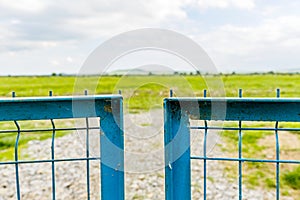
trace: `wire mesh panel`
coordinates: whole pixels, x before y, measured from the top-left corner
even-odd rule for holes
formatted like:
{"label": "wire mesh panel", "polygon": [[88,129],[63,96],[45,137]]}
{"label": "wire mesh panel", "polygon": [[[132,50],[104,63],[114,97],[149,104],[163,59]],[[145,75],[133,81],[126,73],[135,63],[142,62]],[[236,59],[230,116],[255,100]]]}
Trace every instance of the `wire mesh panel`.
{"label": "wire mesh panel", "polygon": [[[91,199],[92,194],[91,189],[91,164],[98,162],[98,173],[100,178],[99,185],[100,189],[99,193],[92,196],[97,196],[102,199],[124,199],[124,155],[123,132],[123,122],[122,99],[121,95],[107,95],[105,96],[89,96],[67,97],[52,97],[0,99],[0,121],[2,124],[0,132],[0,137],[11,139],[7,136],[14,136],[15,140],[11,146],[7,146],[8,152],[12,148],[13,160],[9,159],[1,158],[0,162],[0,166],[14,166],[15,192],[14,198],[18,200],[22,198],[22,187],[27,190],[30,186],[22,185],[22,166],[31,164],[38,165],[43,163],[47,163],[51,165],[51,188],[52,194],[50,195],[52,199],[63,199],[57,194],[61,189],[56,180],[60,178],[57,174],[57,170],[61,168],[66,169],[62,172],[68,175],[69,168],[63,168],[66,163],[85,162],[85,184],[86,198]],[[77,130],[79,134],[84,134],[84,144],[82,156],[72,157],[56,157],[56,143],[60,136]],[[20,149],[20,143],[24,146],[21,139],[30,140],[30,138],[39,139],[48,138],[51,142],[48,151],[49,158],[45,159],[20,159],[20,155],[24,148]],[[91,144],[95,140],[99,140],[98,154],[91,153]],[[76,123],[69,123],[70,120],[80,119],[84,123],[80,126]],[[34,125],[49,122],[50,127],[41,126],[37,129]],[[98,137],[91,138],[91,131],[98,131]],[[76,138],[69,138],[68,141],[71,145],[76,142]],[[91,119],[97,119],[99,123],[95,125],[91,124]],[[31,182],[38,178],[31,174],[30,178]],[[78,151],[74,146],[74,149],[68,149],[69,152]],[[25,123],[27,128],[22,128],[21,123]],[[37,142],[41,145],[45,145],[42,140]],[[62,142],[61,148],[66,148]],[[1,141],[0,146],[6,144]],[[48,136],[44,135],[41,133],[48,133]],[[79,172],[72,173],[76,176]],[[13,141],[7,140],[7,144]],[[13,128],[9,124],[13,123]],[[42,182],[41,185],[48,184]],[[31,146],[27,144],[29,149]],[[4,170],[3,174],[7,173]]]}
{"label": "wire mesh panel", "polygon": [[[209,167],[208,162],[215,162],[214,165],[218,165],[225,162],[237,164],[237,194],[236,196],[239,200],[244,198],[243,190],[244,182],[243,178],[249,178],[243,173],[250,169],[243,169],[250,163],[271,164],[275,165],[274,172],[274,184],[275,198],[279,199],[283,196],[280,189],[284,184],[281,181],[281,168],[287,165],[299,166],[300,162],[298,156],[281,158],[280,141],[284,136],[285,132],[299,133],[300,129],[299,125],[300,119],[300,99],[274,98],[179,98],[170,97],[164,100],[165,134],[165,187],[166,199],[191,199],[191,160],[197,162],[201,162],[203,176],[197,180],[203,187],[202,194],[203,198],[207,199],[207,187]],[[236,140],[235,156],[217,157],[208,155],[207,141],[209,136],[214,131],[223,132],[228,136],[230,141]],[[253,134],[262,134],[262,132],[268,132],[268,138],[274,138],[274,157],[256,157],[257,153],[263,154],[263,148],[256,147],[259,152],[250,151],[251,147],[249,141],[253,140]],[[201,143],[195,144],[202,147],[202,154],[191,155],[191,131],[198,131],[202,138]],[[212,125],[212,121],[222,122],[220,126]],[[194,120],[201,122],[195,125],[189,123]],[[259,126],[255,122],[265,124]],[[228,143],[224,146],[228,149]],[[255,177],[259,181],[259,177]],[[222,196],[220,198],[227,198]]]}

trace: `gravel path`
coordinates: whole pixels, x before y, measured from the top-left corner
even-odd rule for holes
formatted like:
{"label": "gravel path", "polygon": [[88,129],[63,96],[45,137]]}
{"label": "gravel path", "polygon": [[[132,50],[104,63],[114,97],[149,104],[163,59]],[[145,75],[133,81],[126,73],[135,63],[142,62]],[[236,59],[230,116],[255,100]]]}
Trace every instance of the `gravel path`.
{"label": "gravel path", "polygon": [[[164,199],[164,178],[163,147],[163,114],[161,110],[152,110],[151,112],[138,114],[127,114],[125,117],[126,143],[125,167],[127,172],[125,176],[126,184],[126,199]],[[86,199],[86,162],[72,162],[56,163],[56,191],[57,199]],[[20,165],[20,180],[22,199],[51,199],[51,163],[42,163],[40,164],[26,164]],[[237,179],[231,180],[224,175],[225,167],[222,163],[208,162],[207,199],[238,199]],[[77,157],[85,157],[84,133],[72,133],[60,138],[57,138],[55,142],[55,152],[56,158]],[[0,200],[15,199],[15,170],[14,165],[9,165],[5,166],[0,166]],[[50,139],[43,141],[31,141],[26,149],[22,150],[22,155],[28,159],[50,159]],[[192,191],[194,199],[198,199],[203,198],[202,176],[203,172],[202,161],[192,161]],[[91,161],[90,168],[91,178],[91,199],[99,199],[99,161]],[[243,199],[256,199],[260,200],[271,199],[275,199],[275,191],[265,191],[251,190],[243,187]],[[99,132],[91,132],[91,153],[95,156],[99,156]],[[192,153],[201,152],[201,133],[192,131]],[[210,156],[218,156],[223,155],[219,148],[217,144],[209,153]],[[212,135],[212,139],[218,135]],[[293,199],[291,198],[280,198],[283,199]]]}

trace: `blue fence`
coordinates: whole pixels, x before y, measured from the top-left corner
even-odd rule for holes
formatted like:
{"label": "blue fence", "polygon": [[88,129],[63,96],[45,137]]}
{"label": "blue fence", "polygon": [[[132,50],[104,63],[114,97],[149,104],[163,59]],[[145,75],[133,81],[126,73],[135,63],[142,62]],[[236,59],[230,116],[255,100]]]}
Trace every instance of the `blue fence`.
{"label": "blue fence", "polygon": [[[284,160],[280,159],[280,143],[278,135],[283,131],[300,131],[300,128],[279,128],[279,122],[300,122],[300,99],[270,98],[228,98],[224,99],[212,98],[179,98],[171,97],[164,100],[164,111],[165,123],[164,127],[165,133],[165,194],[167,200],[182,199],[191,199],[191,159],[195,160],[199,162],[203,162],[203,180],[198,180],[203,186],[203,196],[205,200],[207,196],[207,163],[211,161],[230,161],[238,163],[238,195],[239,199],[243,198],[242,188],[243,188],[242,180],[243,174],[243,163],[248,162],[273,163],[277,166],[274,172],[276,181],[276,199],[280,199],[280,167],[283,163],[300,165],[300,160]],[[268,159],[244,158],[242,148],[244,131],[269,131],[274,132],[276,154],[276,159]],[[238,136],[238,148],[237,157],[211,157],[207,156],[207,139],[211,130],[217,130],[221,131],[226,130],[235,131]],[[203,151],[203,155],[191,155],[190,142],[190,129],[202,130],[203,136],[203,141],[202,145]],[[253,121],[274,122],[274,127],[255,127],[243,126],[243,122],[250,122]],[[213,121],[236,121],[239,127],[217,126],[208,126],[208,122]],[[190,119],[199,120],[203,121],[204,126],[190,126]]]}
{"label": "blue fence", "polygon": [[[280,122],[300,122],[300,99],[270,98],[225,98],[171,98],[164,99],[164,113],[165,119],[164,123],[165,137],[165,191],[166,199],[191,199],[191,159],[203,163],[203,180],[199,180],[203,185],[203,195],[206,200],[207,172],[207,163],[211,161],[229,161],[238,163],[238,193],[239,199],[243,199],[243,163],[248,162],[272,163],[277,166],[274,172],[276,181],[276,198],[280,199],[280,169],[282,164],[300,164],[300,160],[288,160],[280,159],[280,145],[279,136],[281,131],[300,131],[300,128],[283,128],[279,126]],[[101,185],[101,199],[124,199],[124,144],[122,99],[120,95],[102,96],[60,97],[23,98],[0,99],[0,122],[6,122],[13,121],[16,128],[12,130],[0,130],[0,134],[5,133],[16,133],[16,138],[14,148],[14,161],[0,161],[0,165],[15,165],[16,199],[22,199],[22,187],[19,170],[20,165],[43,163],[52,163],[52,199],[57,199],[55,178],[56,163],[79,161],[86,162],[86,187],[87,199],[90,199],[90,161],[99,161]],[[275,141],[276,159],[243,158],[243,131],[265,131],[274,132]],[[25,137],[27,132],[52,132],[50,153],[51,158],[44,160],[20,160],[18,153],[20,136]],[[86,131],[86,157],[59,159],[55,158],[55,134],[60,131],[75,131],[82,130]],[[207,157],[207,140],[210,130],[226,130],[235,131],[238,136],[238,148],[237,157]],[[191,155],[190,144],[190,130],[203,130],[203,155]],[[51,122],[52,128],[35,130],[29,129],[22,129],[19,124],[19,120],[47,120]],[[99,157],[91,156],[89,146],[89,130],[101,130],[100,141]],[[83,118],[86,122],[85,127],[57,128],[55,124],[55,119],[68,119],[70,118]],[[274,127],[255,127],[243,126],[243,123],[250,121],[274,122]],[[214,120],[221,121],[238,121],[238,127],[218,126],[208,126],[209,122]],[[89,118],[99,117],[100,127],[89,126]],[[190,119],[204,121],[204,126],[190,126]]]}
{"label": "blue fence", "polygon": [[[14,121],[16,128],[15,130],[0,130],[0,134],[9,133],[15,133],[16,137],[14,149],[14,161],[0,161],[0,165],[15,165],[15,171],[16,193],[16,199],[21,199],[22,195],[22,184],[20,184],[20,179],[19,166],[31,163],[52,163],[52,199],[56,199],[56,186],[55,175],[56,163],[61,162],[68,162],[79,161],[86,162],[86,185],[87,199],[90,199],[90,161],[99,161],[101,177],[101,199],[124,199],[124,161],[123,122],[122,99],[121,95],[110,95],[106,96],[91,96],[69,97],[52,97],[30,98],[12,98],[0,99],[0,121],[5,122]],[[26,134],[30,132],[44,132],[52,132],[51,148],[49,151],[51,158],[44,160],[20,160],[18,155],[19,149],[19,141],[21,136],[26,138]],[[54,146],[55,142],[55,134],[60,131],[75,131],[78,130],[86,130],[86,156],[81,158],[76,158],[56,159]],[[89,130],[96,129],[101,130],[100,139],[100,157],[96,157],[90,156],[89,147]],[[53,128],[36,130],[28,129],[21,129],[18,120],[50,120]],[[71,118],[82,118],[86,120],[86,127],[56,128],[55,123],[55,119],[68,119]],[[100,127],[89,127],[89,119],[96,116],[100,121]]]}

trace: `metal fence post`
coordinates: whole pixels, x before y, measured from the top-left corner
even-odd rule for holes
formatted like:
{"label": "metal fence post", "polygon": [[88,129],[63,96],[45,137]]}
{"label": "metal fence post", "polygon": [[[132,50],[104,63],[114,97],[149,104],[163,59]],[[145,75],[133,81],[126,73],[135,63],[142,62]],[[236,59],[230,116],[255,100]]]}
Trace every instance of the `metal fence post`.
{"label": "metal fence post", "polygon": [[165,123],[164,130],[165,160],[165,194],[166,200],[174,200],[191,199],[191,183],[190,160],[190,140],[189,119],[186,113],[180,109],[180,105],[174,104],[166,99],[164,102],[164,119]]}
{"label": "metal fence post", "polygon": [[101,135],[100,138],[101,176],[101,190],[102,188],[101,199],[104,200],[115,200],[124,199],[124,152],[123,129],[123,118],[122,103],[122,99],[116,99],[104,105],[104,110],[107,114],[102,118],[100,118]]}

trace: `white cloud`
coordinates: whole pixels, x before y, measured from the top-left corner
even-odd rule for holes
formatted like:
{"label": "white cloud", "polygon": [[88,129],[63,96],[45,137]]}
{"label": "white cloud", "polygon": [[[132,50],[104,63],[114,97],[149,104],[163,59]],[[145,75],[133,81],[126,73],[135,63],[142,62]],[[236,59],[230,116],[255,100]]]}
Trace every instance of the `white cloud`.
{"label": "white cloud", "polygon": [[111,1],[108,3],[99,3],[98,1],[93,4],[86,5],[82,7],[78,7],[76,3],[66,8],[70,14],[78,17],[66,18],[64,22],[70,30],[84,35],[84,36],[97,38],[102,37],[108,37],[118,33],[144,27],[158,27],[163,23],[171,19],[176,19],[178,20],[186,18],[186,14],[182,7],[185,5],[186,1],[179,0],[169,1],[154,0],[152,1]]}
{"label": "white cloud", "polygon": [[[298,7],[287,3],[264,4],[255,0],[160,0],[144,1],[94,0],[89,1],[77,0],[71,1],[63,0],[59,1],[47,0],[22,0],[18,1],[0,0],[0,57],[0,65],[17,65],[18,58],[27,59],[27,66],[31,65],[31,60],[37,60],[33,63],[41,66],[46,62],[53,67],[55,63],[51,62],[55,60],[60,63],[60,67],[69,66],[67,70],[71,70],[70,66],[82,63],[84,58],[98,45],[104,40],[122,32],[134,29],[148,27],[169,28],[195,38],[200,44],[204,46],[220,65],[230,65],[234,60],[237,64],[248,61],[259,63],[263,61],[260,55],[275,55],[277,60],[283,54],[289,60],[294,60],[294,55],[290,51],[300,51],[300,23],[299,14],[289,13],[290,8]],[[220,14],[220,18],[214,14],[210,15],[210,9],[216,9]],[[254,19],[240,16],[241,11],[253,16]],[[4,58],[8,53],[17,58],[12,61]],[[228,9],[235,19],[223,17],[228,15]],[[269,63],[273,62],[274,58],[270,58]],[[51,66],[48,70],[52,71]]]}
{"label": "white cloud", "polygon": [[73,62],[73,58],[69,56],[66,58],[66,60],[67,62],[72,63]]}
{"label": "white cloud", "polygon": [[5,7],[3,8],[14,10],[28,12],[39,12],[46,8],[48,4],[48,2],[47,1],[35,0],[20,0],[16,1],[6,0],[0,0],[0,3],[1,7]]}
{"label": "white cloud", "polygon": [[52,60],[51,63],[52,65],[56,66],[60,65],[60,62],[56,60]]}
{"label": "white cloud", "polygon": [[77,42],[81,40],[89,40],[103,38],[108,38],[116,34],[138,28],[147,27],[160,27],[162,23],[167,23],[168,19],[176,20],[184,19],[186,14],[182,7],[187,3],[185,0],[162,1],[158,0],[148,1],[127,1],[113,0],[109,1],[105,0],[99,1],[95,0],[87,1],[77,0],[71,1],[63,0],[58,2],[50,0],[26,0],[18,1],[0,0],[0,16],[2,20],[0,24],[0,28],[1,32],[0,41],[1,50],[13,50],[17,45],[19,49],[27,49],[41,47],[51,47],[60,45],[64,45],[68,42]]}
{"label": "white cloud", "polygon": [[285,16],[271,19],[265,19],[261,24],[250,26],[244,26],[224,25],[212,31],[205,34],[201,34],[196,37],[198,41],[204,45],[212,57],[214,57],[218,65],[223,66],[237,65],[242,66],[256,66],[257,67],[267,63],[272,66],[276,66],[281,65],[282,67],[295,66],[300,65],[298,55],[297,58],[295,52],[300,52],[300,16]]}
{"label": "white cloud", "polygon": [[[199,37],[202,41],[206,41],[208,43],[217,51],[225,53],[231,53],[235,54],[246,55],[253,51],[257,51],[266,47],[269,47],[269,45],[276,45],[281,46],[290,40],[295,41],[299,41],[300,33],[300,16],[286,16],[273,19],[267,19],[263,21],[260,25],[252,26],[235,26],[230,24],[221,26],[208,33],[200,35]],[[299,43],[292,43],[296,47],[300,45]]]}
{"label": "white cloud", "polygon": [[22,0],[18,1],[4,0],[0,0],[0,15],[4,21],[0,25],[4,28],[17,34],[13,39],[30,41],[34,43],[38,41],[48,42],[49,40],[58,42],[62,40],[76,40],[90,38],[109,37],[118,33],[138,28],[149,27],[160,27],[171,22],[184,22],[187,18],[187,14],[186,7],[193,7],[196,3],[201,8],[207,8],[212,7],[223,8],[234,7],[242,9],[252,9],[254,6],[254,0],[217,0],[213,1],[207,0],[158,0],[146,1],[94,0],[89,1],[75,0],[71,2],[67,0],[56,1],[48,0]]}
{"label": "white cloud", "polygon": [[223,8],[221,9],[232,7],[240,9],[245,9],[250,10],[254,8],[255,7],[255,3],[254,0],[197,0],[197,2],[198,6],[202,9],[213,8]]}

